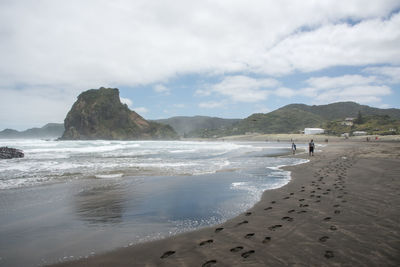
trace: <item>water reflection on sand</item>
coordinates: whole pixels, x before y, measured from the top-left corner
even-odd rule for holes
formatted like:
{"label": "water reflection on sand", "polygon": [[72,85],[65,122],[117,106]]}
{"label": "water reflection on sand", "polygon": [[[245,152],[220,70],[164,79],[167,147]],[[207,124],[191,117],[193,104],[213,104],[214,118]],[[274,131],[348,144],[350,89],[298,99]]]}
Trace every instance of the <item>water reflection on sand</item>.
{"label": "water reflection on sand", "polygon": [[115,184],[107,184],[109,185],[100,186],[89,189],[76,194],[74,201],[76,213],[79,219],[87,222],[91,225],[108,224],[116,224],[122,222],[126,202],[125,193],[121,185]]}

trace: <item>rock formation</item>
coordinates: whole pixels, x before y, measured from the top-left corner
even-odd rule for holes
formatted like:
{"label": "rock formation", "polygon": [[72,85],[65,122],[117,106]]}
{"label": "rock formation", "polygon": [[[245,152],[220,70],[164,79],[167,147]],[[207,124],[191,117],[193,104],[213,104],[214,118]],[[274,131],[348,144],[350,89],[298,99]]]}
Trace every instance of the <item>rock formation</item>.
{"label": "rock formation", "polygon": [[93,140],[97,139],[116,140],[147,140],[151,139],[162,140],[178,139],[177,134],[170,126],[148,121],[135,112],[130,110],[127,105],[121,103],[118,89],[107,88],[93,89],[81,93],[64,120],[64,124],[65,130],[60,140]]}
{"label": "rock formation", "polygon": [[18,158],[22,158],[24,157],[24,153],[21,150],[13,148],[5,147],[0,147],[0,159],[7,159]]}

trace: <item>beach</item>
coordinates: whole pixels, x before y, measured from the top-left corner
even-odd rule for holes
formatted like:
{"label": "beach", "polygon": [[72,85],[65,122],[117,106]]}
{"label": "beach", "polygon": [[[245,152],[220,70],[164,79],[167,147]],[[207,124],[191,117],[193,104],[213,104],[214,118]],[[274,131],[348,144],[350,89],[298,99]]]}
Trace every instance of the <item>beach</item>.
{"label": "beach", "polygon": [[53,266],[398,266],[400,259],[400,199],[398,194],[400,187],[399,177],[400,173],[400,142],[377,142],[341,141],[331,142],[327,146],[317,150],[314,157],[309,157],[307,153],[295,156],[312,159],[309,163],[284,168],[291,171],[292,179],[288,184],[278,189],[264,191],[261,200],[246,212],[222,224],[170,237],[165,239],[144,243],[75,261],[61,263]]}

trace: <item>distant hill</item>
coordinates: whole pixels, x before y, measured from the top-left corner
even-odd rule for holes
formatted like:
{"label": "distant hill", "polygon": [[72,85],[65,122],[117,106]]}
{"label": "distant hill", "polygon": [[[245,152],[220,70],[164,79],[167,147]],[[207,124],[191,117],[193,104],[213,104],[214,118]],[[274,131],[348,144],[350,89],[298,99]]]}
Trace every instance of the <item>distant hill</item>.
{"label": "distant hill", "polygon": [[118,88],[102,88],[88,90],[80,94],[68,113],[64,121],[65,131],[60,140],[94,140],[98,139],[113,140],[124,140],[177,139],[178,137],[177,133],[168,125],[148,121],[135,112],[129,109],[127,105],[121,103]]}
{"label": "distant hill", "polygon": [[359,104],[354,102],[338,102],[334,103],[325,105],[314,105],[310,106],[303,104],[291,104],[283,107],[280,109],[294,109],[296,108],[319,116],[325,120],[331,120],[342,119],[348,117],[357,117],[359,111],[360,112],[365,115],[375,115],[380,116],[387,115],[391,117],[391,118],[400,119],[400,109],[391,108],[389,109],[381,109]]}
{"label": "distant hill", "polygon": [[179,135],[183,136],[196,137],[198,131],[202,131],[206,129],[209,130],[223,129],[231,126],[236,123],[240,121],[240,119],[225,119],[216,117],[198,116],[189,117],[185,116],[176,116],[178,117],[173,117],[166,119],[155,120],[157,122],[167,124],[171,126]]}
{"label": "distant hill", "polygon": [[356,118],[359,112],[365,116],[388,116],[395,120],[400,120],[400,109],[380,109],[358,104],[354,102],[339,102],[326,105],[315,105],[311,106],[303,104],[291,104],[268,113],[256,113],[236,123],[227,129],[221,131],[219,130],[203,132],[203,137],[232,135],[243,134],[251,132],[264,133],[268,134],[275,133],[297,133],[307,127],[319,127],[324,128],[329,121],[342,120],[349,117]]}
{"label": "distant hill", "polygon": [[64,131],[64,124],[62,123],[49,123],[40,128],[34,128],[28,129],[24,131],[18,131],[11,129],[6,129],[2,131],[0,131],[0,138],[13,139],[17,138],[32,139],[53,138],[57,138],[61,137]]}

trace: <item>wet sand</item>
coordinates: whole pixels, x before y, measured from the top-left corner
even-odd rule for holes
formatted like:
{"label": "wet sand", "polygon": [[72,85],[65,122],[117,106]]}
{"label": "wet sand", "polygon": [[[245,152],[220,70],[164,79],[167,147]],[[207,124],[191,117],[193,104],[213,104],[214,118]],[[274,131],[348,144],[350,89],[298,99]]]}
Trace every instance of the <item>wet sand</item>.
{"label": "wet sand", "polygon": [[[292,172],[292,181],[282,188],[266,191],[260,202],[246,212],[220,225],[155,241],[120,249],[78,261],[62,263],[54,266],[289,266],[398,266],[400,260],[400,142],[331,142],[321,151],[316,153],[309,163],[286,168]],[[309,158],[306,153],[297,156]]]}

